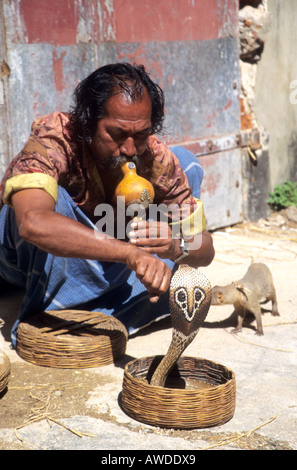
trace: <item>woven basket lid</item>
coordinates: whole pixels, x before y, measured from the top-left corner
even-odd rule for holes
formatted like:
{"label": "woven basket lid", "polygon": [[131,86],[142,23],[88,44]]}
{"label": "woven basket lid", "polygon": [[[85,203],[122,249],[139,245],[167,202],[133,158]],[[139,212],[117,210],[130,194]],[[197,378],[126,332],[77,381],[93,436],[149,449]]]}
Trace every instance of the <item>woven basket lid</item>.
{"label": "woven basket lid", "polygon": [[[223,365],[215,363],[206,359],[183,356],[179,359],[170,373],[164,387],[150,385],[149,381],[154,371],[161,360],[163,356],[152,356],[134,360],[128,363],[125,368],[121,398],[121,404],[123,409],[130,417],[144,423],[164,428],[183,429],[204,428],[223,424],[232,418],[235,410],[235,404],[236,386],[234,373]],[[186,386],[187,382],[191,385]]]}
{"label": "woven basket lid", "polygon": [[11,370],[9,358],[8,357],[4,352],[0,351],[0,394],[7,386],[10,378],[10,374]]}
{"label": "woven basket lid", "polygon": [[81,368],[98,367],[112,363],[120,359],[125,354],[128,334],[124,325],[114,317],[105,315],[101,312],[92,312],[77,310],[63,310],[61,311],[46,311],[31,317],[20,323],[17,330],[17,341],[16,350],[20,357],[27,361],[38,365],[56,368]]}

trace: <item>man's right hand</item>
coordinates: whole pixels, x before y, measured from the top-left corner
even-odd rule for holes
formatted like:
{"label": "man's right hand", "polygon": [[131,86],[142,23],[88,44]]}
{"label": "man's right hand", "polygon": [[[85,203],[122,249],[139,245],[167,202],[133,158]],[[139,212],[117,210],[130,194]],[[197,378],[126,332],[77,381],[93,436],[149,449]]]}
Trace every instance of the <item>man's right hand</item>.
{"label": "man's right hand", "polygon": [[131,269],[135,271],[137,277],[147,289],[150,295],[150,301],[154,303],[158,301],[160,296],[166,292],[170,286],[171,274],[171,270],[163,261],[156,257],[139,249],[135,249],[133,250],[129,249],[128,252],[126,265]]}

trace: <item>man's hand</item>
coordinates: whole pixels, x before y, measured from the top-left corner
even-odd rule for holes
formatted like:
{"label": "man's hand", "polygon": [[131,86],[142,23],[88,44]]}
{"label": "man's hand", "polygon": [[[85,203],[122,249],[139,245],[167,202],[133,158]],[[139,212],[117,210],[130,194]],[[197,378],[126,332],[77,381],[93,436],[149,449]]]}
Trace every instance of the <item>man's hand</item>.
{"label": "man's hand", "polygon": [[129,250],[126,263],[128,267],[136,272],[136,276],[147,289],[150,295],[150,302],[157,302],[160,296],[168,290],[171,278],[171,269],[161,260],[142,250]]}
{"label": "man's hand", "polygon": [[133,245],[141,248],[149,253],[157,255],[160,259],[169,259],[174,260],[180,255],[180,243],[179,239],[174,239],[172,233],[170,226],[165,222],[147,221],[135,221],[130,224],[131,230],[129,234],[130,241]]}
{"label": "man's hand", "polygon": [[[129,233],[130,243],[140,248],[148,253],[156,255],[160,258],[165,259],[175,260],[181,255],[180,244],[180,239],[174,238],[170,227],[166,222],[144,221],[137,221],[130,224],[131,230]],[[206,229],[202,232],[192,237],[189,241],[189,255],[181,260],[181,262],[193,267],[206,266],[210,264],[214,257],[215,253],[211,234]]]}

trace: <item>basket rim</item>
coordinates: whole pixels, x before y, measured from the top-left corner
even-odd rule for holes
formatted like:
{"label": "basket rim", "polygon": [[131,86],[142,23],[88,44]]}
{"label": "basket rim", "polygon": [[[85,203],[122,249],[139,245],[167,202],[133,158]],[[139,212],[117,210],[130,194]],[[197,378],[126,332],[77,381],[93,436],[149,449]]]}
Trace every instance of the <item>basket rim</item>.
{"label": "basket rim", "polygon": [[[62,309],[60,310],[45,310],[30,316],[19,323],[17,331],[22,331],[23,328],[27,328],[32,336],[51,338],[56,339],[60,333],[63,338],[69,337],[68,338],[73,339],[74,337],[71,332],[72,330],[71,325],[74,323],[75,328],[82,330],[85,328],[92,327],[96,332],[96,329],[108,332],[121,332],[128,339],[128,333],[126,328],[121,321],[117,318],[99,311],[93,311],[69,309]],[[61,322],[63,332],[59,333],[59,322]],[[42,324],[42,320],[48,320],[48,323]],[[112,329],[108,326],[109,323],[113,325]],[[79,338],[85,338],[81,333]],[[88,338],[93,335],[91,335],[84,336]],[[55,322],[57,322],[56,329],[55,326]],[[100,319],[103,321],[101,325]],[[93,319],[96,321],[92,323]]]}
{"label": "basket rim", "polygon": [[[136,377],[128,370],[133,364],[141,361],[142,360],[152,360],[157,357],[162,357],[164,356],[155,355],[151,356],[146,356],[131,360],[125,365],[124,372],[124,377],[131,380],[141,382],[141,388],[150,390],[154,389],[159,390],[161,389],[163,393],[171,393],[173,392],[185,395],[193,395],[193,392],[197,394],[204,392],[203,390],[197,389],[198,390],[190,389],[180,389],[172,387],[165,387],[157,385],[152,385],[143,381],[141,381]],[[227,372],[231,373],[231,377],[223,383],[216,385],[211,384],[206,390],[210,391],[213,390],[220,390],[220,388],[225,388],[229,383],[237,381],[236,380],[235,372],[222,364],[202,357],[190,356],[182,356],[178,359],[177,364],[182,359],[189,359],[205,361],[212,365],[217,365],[223,368]]]}

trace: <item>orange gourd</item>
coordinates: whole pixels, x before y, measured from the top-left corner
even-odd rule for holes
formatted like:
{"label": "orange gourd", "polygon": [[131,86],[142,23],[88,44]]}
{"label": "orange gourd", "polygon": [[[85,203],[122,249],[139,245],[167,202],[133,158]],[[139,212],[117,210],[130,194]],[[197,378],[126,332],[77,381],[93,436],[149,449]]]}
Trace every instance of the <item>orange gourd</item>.
{"label": "orange gourd", "polygon": [[133,204],[142,204],[146,208],[153,202],[154,196],[154,189],[152,185],[149,181],[142,177],[137,174],[136,169],[136,165],[132,162],[128,162],[123,165],[122,170],[123,174],[123,178],[117,186],[115,192],[115,197],[121,196],[125,196],[125,202],[126,206]]}

